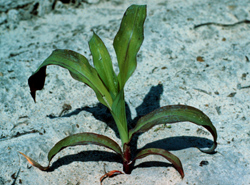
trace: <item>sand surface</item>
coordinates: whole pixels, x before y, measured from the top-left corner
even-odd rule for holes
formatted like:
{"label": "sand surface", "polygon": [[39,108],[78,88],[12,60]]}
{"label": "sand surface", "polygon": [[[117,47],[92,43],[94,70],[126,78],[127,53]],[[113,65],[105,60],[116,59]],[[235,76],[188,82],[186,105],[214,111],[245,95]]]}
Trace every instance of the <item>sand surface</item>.
{"label": "sand surface", "polygon": [[[82,132],[93,132],[106,135],[121,144],[111,118],[104,107],[99,105],[94,93],[89,87],[72,79],[67,70],[56,66],[48,66],[45,88],[37,93],[37,104],[31,99],[27,79],[47,57],[56,49],[70,49],[85,55],[91,62],[91,57],[88,45],[93,30],[102,38],[111,54],[116,72],[118,68],[112,43],[117,32],[124,12],[132,3],[147,4],[147,17],[145,23],[145,40],[139,52],[137,69],[126,85],[125,92],[126,101],[130,109],[129,119],[131,120],[161,106],[176,104],[185,104],[198,108],[210,117],[218,131],[218,142],[217,153],[212,155],[202,153],[196,147],[210,146],[213,138],[206,130],[190,123],[173,124],[170,128],[160,125],[139,136],[137,142],[137,148],[148,147],[159,147],[170,151],[179,157],[182,162],[185,173],[183,181],[171,164],[161,157],[151,156],[137,161],[131,175],[120,175],[103,181],[103,185],[109,184],[140,185],[190,184],[201,185],[245,185],[250,184],[250,40],[250,25],[243,20],[250,20],[250,5],[248,0],[235,1],[231,0],[204,1],[190,0],[120,1],[103,1],[91,4],[84,3],[77,7],[71,4],[59,4],[50,13],[17,22],[3,22],[0,26],[0,168],[0,185],[14,183],[28,185],[61,184],[73,185],[100,184],[99,179],[104,173],[104,164],[107,170],[122,170],[122,165],[116,155],[108,149],[92,145],[67,148],[56,155],[52,162],[52,171],[43,172],[31,166],[17,151],[25,153],[45,166],[48,164],[47,153],[55,143],[69,135]],[[68,104],[73,108],[59,117],[64,104]],[[207,24],[194,28],[195,25],[214,22],[220,24]],[[200,165],[202,161],[207,161],[204,165]],[[235,24],[229,26],[221,24]]]}

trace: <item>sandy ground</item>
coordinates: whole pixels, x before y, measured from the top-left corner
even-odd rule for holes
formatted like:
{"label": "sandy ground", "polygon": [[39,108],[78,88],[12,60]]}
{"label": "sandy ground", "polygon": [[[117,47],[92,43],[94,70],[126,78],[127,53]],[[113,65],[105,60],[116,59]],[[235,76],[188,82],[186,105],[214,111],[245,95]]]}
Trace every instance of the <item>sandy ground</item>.
{"label": "sandy ground", "polygon": [[[128,6],[134,3],[141,4],[147,4],[147,11],[148,15],[145,24],[145,39],[138,55],[138,65],[137,69],[126,85],[126,101],[130,109],[130,120],[162,106],[172,104],[187,104],[200,109],[210,117],[218,132],[218,143],[217,154],[211,155],[202,153],[194,146],[207,147],[212,143],[211,137],[206,130],[190,123],[183,123],[173,124],[170,128],[158,126],[139,136],[137,142],[137,148],[148,147],[158,147],[166,149],[174,153],[181,159],[185,173],[183,181],[178,173],[167,161],[160,157],[152,156],[137,161],[131,175],[121,175],[105,180],[102,184],[146,185],[186,184],[241,185],[250,184],[250,61],[250,24],[243,22],[230,26],[210,24],[194,28],[195,25],[211,22],[225,24],[233,24],[250,18],[250,6],[248,0],[235,1],[229,0],[205,1],[187,0],[157,0],[150,2],[141,0],[137,1],[103,1],[97,4],[85,4],[77,8],[70,5],[61,6],[57,9],[46,15],[22,21],[14,25],[4,23],[0,25],[0,151],[0,184],[51,184],[83,185],[88,184],[99,184],[99,179],[104,173],[104,163],[107,170],[122,170],[122,165],[116,155],[107,149],[91,145],[67,148],[59,153],[52,161],[52,170],[48,172],[43,172],[31,166],[17,151],[23,152],[43,164],[47,165],[47,153],[54,144],[61,139],[71,134],[83,132],[93,132],[106,135],[120,143],[119,139],[105,108],[99,105],[93,91],[85,85],[72,79],[67,70],[54,66],[48,67],[45,88],[37,94],[37,104],[33,100],[29,93],[27,79],[50,54],[56,48],[73,50],[82,53],[91,61],[91,56],[88,47],[88,41],[91,37],[93,30],[101,37],[111,53],[116,71],[118,69],[112,44],[113,39],[118,30],[122,16]],[[64,113],[62,117],[58,117],[64,104],[70,104],[72,109]],[[202,161],[207,161],[204,165],[200,165]]]}

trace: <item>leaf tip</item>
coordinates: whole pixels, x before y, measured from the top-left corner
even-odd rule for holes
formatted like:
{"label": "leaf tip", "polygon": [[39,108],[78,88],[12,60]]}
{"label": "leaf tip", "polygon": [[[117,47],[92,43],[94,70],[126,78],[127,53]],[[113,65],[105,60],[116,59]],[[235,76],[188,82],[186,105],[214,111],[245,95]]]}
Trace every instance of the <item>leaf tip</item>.
{"label": "leaf tip", "polygon": [[35,103],[36,103],[36,91],[31,91],[30,93]]}
{"label": "leaf tip", "polygon": [[185,175],[183,170],[182,172],[181,170],[180,174],[182,179],[183,179]]}
{"label": "leaf tip", "polygon": [[36,165],[34,164],[32,159],[24,154],[25,153],[19,152],[20,154],[24,156],[29,163],[34,166]]}
{"label": "leaf tip", "polygon": [[38,168],[43,171],[47,171],[49,169],[49,165],[46,167],[44,167],[42,166],[31,158],[27,156],[21,152],[18,152],[22,155],[23,155],[30,164],[35,167]]}
{"label": "leaf tip", "polygon": [[202,149],[198,148],[201,152],[209,154],[214,154],[218,152],[214,150],[217,148],[217,143],[215,140],[214,143],[211,147],[212,148],[206,149]]}

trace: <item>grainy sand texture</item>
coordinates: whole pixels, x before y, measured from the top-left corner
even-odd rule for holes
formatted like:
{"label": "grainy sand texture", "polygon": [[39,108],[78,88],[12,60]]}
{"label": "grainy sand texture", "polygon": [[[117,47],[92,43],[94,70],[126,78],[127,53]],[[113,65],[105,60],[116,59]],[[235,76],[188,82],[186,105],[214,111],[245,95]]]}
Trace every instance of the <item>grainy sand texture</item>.
{"label": "grainy sand texture", "polygon": [[[166,149],[178,156],[182,162],[185,174],[184,180],[168,161],[159,156],[152,156],[136,161],[135,168],[130,175],[119,175],[113,178],[108,178],[103,181],[103,185],[175,185],[246,185],[250,184],[250,40],[250,0],[235,1],[231,0],[156,0],[152,1],[140,0],[90,0],[86,1],[34,0],[0,1],[0,185],[7,184],[40,185],[75,185],[100,184],[99,178],[104,174],[105,163],[107,171],[122,170],[122,164],[118,156],[110,150],[95,145],[79,146],[64,149],[53,158],[51,171],[44,172],[31,166],[17,151],[23,152],[45,166],[48,164],[47,155],[50,149],[55,143],[69,135],[82,132],[92,132],[106,135],[121,143],[112,119],[105,108],[99,104],[94,93],[88,86],[73,79],[67,70],[56,66],[49,66],[44,89],[37,92],[37,100],[35,104],[29,92],[28,78],[55,49],[69,49],[82,53],[90,62],[92,58],[87,44],[94,31],[100,36],[110,52],[115,71],[119,72],[112,43],[117,32],[124,12],[132,4],[147,4],[147,16],[144,28],[144,41],[137,58],[137,69],[127,83],[125,89],[125,99],[130,111],[127,117],[130,121],[161,106],[176,104],[185,104],[198,108],[210,117],[218,132],[218,142],[217,153],[212,155],[200,152],[196,147],[209,147],[212,143],[212,137],[208,131],[203,128],[188,122],[156,126],[136,139],[137,148],[154,147]],[[72,109],[62,112],[64,104],[70,105]]]}

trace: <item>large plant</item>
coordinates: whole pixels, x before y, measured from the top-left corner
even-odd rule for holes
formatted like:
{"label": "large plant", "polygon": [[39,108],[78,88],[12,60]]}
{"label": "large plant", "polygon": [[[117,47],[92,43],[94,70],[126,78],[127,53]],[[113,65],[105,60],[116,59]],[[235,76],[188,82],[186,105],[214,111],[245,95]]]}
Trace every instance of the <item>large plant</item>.
{"label": "large plant", "polygon": [[45,60],[28,80],[32,96],[35,101],[35,91],[43,89],[46,76],[46,67],[49,65],[58,65],[69,70],[72,77],[77,80],[86,84],[93,89],[99,101],[109,109],[114,119],[117,126],[122,144],[122,148],[112,139],[106,136],[94,133],[80,133],[69,136],[56,143],[54,147],[49,151],[48,156],[49,164],[45,168],[29,157],[22,153],[31,164],[41,170],[48,170],[52,159],[55,155],[63,149],[70,146],[92,144],[103,146],[112,150],[118,154],[123,160],[123,171],[128,174],[132,171],[134,161],[145,157],[149,155],[159,155],[171,162],[183,178],[184,174],[182,165],[178,157],[163,149],[157,148],[149,148],[141,150],[131,160],[131,150],[130,146],[132,137],[137,133],[146,132],[154,126],[161,124],[183,122],[188,121],[204,127],[212,134],[214,141],[213,146],[207,150],[200,150],[206,153],[213,153],[217,145],[217,134],[216,129],[208,117],[201,111],[193,107],[185,105],[171,105],[159,108],[148,114],[140,118],[133,129],[128,130],[126,115],[124,95],[124,88],[125,84],[134,71],[137,65],[136,56],[142,43],[144,38],[143,31],[143,27],[146,16],[146,6],[132,5],[126,11],[123,17],[120,28],[114,40],[113,45],[116,53],[119,69],[119,75],[115,73],[113,68],[111,58],[102,40],[94,33],[89,43],[90,50],[92,54],[93,58],[94,67],[92,67],[84,56],[71,50],[56,50]]}

